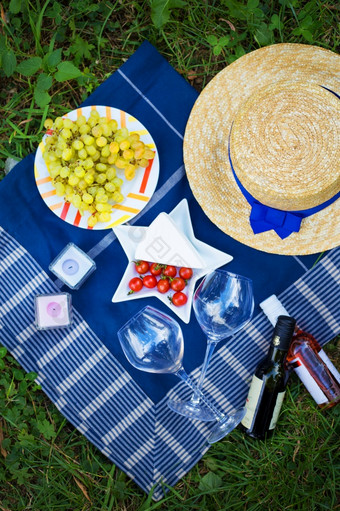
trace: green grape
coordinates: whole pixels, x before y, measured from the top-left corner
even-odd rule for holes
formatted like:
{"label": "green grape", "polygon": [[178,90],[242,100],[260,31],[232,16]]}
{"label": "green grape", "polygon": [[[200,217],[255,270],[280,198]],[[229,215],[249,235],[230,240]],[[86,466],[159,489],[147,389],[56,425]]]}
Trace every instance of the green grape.
{"label": "green grape", "polygon": [[103,131],[103,135],[107,138],[111,137],[112,135],[112,130],[108,123],[104,123],[100,125]]}
{"label": "green grape", "polygon": [[107,139],[105,137],[101,136],[100,137],[96,139],[96,143],[98,147],[102,148],[103,147],[107,144]]}
{"label": "green grape", "polygon": [[63,119],[61,117],[57,117],[54,122],[55,127],[58,129],[62,129],[62,128],[64,124]]}
{"label": "green grape", "polygon": [[108,158],[109,157],[111,153],[108,145],[105,145],[101,151],[101,156],[105,158]]}
{"label": "green grape", "polygon": [[86,190],[86,189],[88,185],[88,184],[84,179],[80,179],[79,183],[78,184],[78,188],[81,190]]}
{"label": "green grape", "polygon": [[81,166],[77,166],[76,168],[75,166],[74,173],[77,177],[82,178],[85,176],[85,169]]}
{"label": "green grape", "polygon": [[57,177],[59,174],[60,176],[60,170],[59,166],[56,167],[51,169],[51,167],[49,172],[52,179],[53,179]]}
{"label": "green grape", "polygon": [[85,182],[89,185],[91,185],[94,181],[94,177],[92,173],[87,172],[84,177]]}
{"label": "green grape", "polygon": [[68,183],[72,186],[74,186],[78,185],[79,181],[79,176],[78,178],[75,174],[71,174],[68,179]]}
{"label": "green grape", "polygon": [[98,188],[97,186],[90,186],[87,191],[90,195],[95,196],[97,194]]}
{"label": "green grape", "polygon": [[96,170],[97,170],[101,172],[105,172],[107,169],[107,165],[106,165],[102,163],[99,163],[95,165]]}
{"label": "green grape", "polygon": [[[83,162],[82,164],[85,169],[88,170],[92,168],[93,168],[94,164],[94,163],[90,158],[86,158]],[[91,147],[93,146],[88,146]]]}
{"label": "green grape", "polygon": [[72,149],[71,148],[67,148],[63,151],[62,155],[62,159],[66,161],[72,160],[71,159],[73,155]]}
{"label": "green grape", "polygon": [[71,130],[68,128],[63,128],[61,132],[61,136],[66,140],[70,138],[71,138],[72,134]]}
{"label": "green grape", "polygon": [[85,134],[84,136],[83,134],[83,141],[86,146],[88,146],[93,145],[95,141],[94,137],[90,136],[92,135]]}
{"label": "green grape", "polygon": [[85,160],[87,158],[88,154],[85,148],[83,148],[78,151],[78,155],[80,159]]}
{"label": "green grape", "polygon": [[55,185],[56,192],[58,196],[63,196],[65,192],[65,186],[60,182],[56,182]]}
{"label": "green grape", "polygon": [[94,200],[92,195],[88,193],[84,193],[82,198],[85,203],[90,204],[94,201],[92,200]]}
{"label": "green grape", "polygon": [[94,215],[93,215],[89,217],[87,223],[88,221],[88,226],[90,227],[94,227],[97,223],[98,222],[98,218]]}
{"label": "green grape", "polygon": [[70,171],[69,167],[64,166],[60,171],[60,176],[65,179],[65,178],[69,177],[70,173]]}
{"label": "green grape", "polygon": [[91,132],[94,137],[97,138],[101,137],[103,133],[103,130],[101,126],[97,125],[96,125],[92,128]]}
{"label": "green grape", "polygon": [[80,150],[84,147],[84,143],[81,140],[77,139],[72,142],[72,146],[75,150],[79,151]]}
{"label": "green grape", "polygon": [[82,124],[84,125],[81,125],[79,129],[79,133],[82,135],[87,134],[91,131],[91,127],[87,124]]}
{"label": "green grape", "polygon": [[106,176],[109,181],[110,181],[116,177],[116,171],[114,167],[109,167],[106,172]]}
{"label": "green grape", "polygon": [[118,191],[117,191],[112,195],[112,199],[117,203],[119,203],[123,201],[124,200],[124,196]]}
{"label": "green grape", "polygon": [[102,222],[109,222],[111,220],[111,216],[108,212],[104,212],[99,214],[99,221]]}
{"label": "green grape", "polygon": [[91,110],[90,114],[90,118],[96,118],[94,119],[98,120],[100,116],[97,110]]}
{"label": "green grape", "polygon": [[101,156],[99,151],[96,150],[92,157],[93,161],[95,162],[99,160]]}
{"label": "green grape", "polygon": [[134,151],[131,149],[125,149],[122,154],[123,158],[127,160],[131,160],[134,156]]}
{"label": "green grape", "polygon": [[120,157],[119,156],[116,160],[115,165],[120,169],[122,169],[126,167],[129,162],[126,160]]}
{"label": "green grape", "polygon": [[89,156],[94,156],[92,155],[96,154],[97,149],[96,149],[95,145],[89,145],[91,146],[86,146],[86,150]]}
{"label": "green grape", "polygon": [[76,123],[78,127],[80,127],[86,124],[87,121],[85,116],[81,115],[77,118]]}
{"label": "green grape", "polygon": [[72,204],[78,209],[80,206],[82,201],[81,200],[81,196],[79,194],[75,194],[72,199]]}
{"label": "green grape", "polygon": [[118,123],[115,119],[111,119],[108,123],[109,127],[111,128],[112,132],[116,132],[118,128]]}
{"label": "green grape", "polygon": [[51,129],[53,126],[53,120],[49,118],[47,118],[44,123],[45,130],[46,129]]}
{"label": "green grape", "polygon": [[145,158],[149,160],[154,158],[155,154],[154,153],[151,149],[147,148],[146,147],[143,155],[143,158]]}
{"label": "green grape", "polygon": [[143,158],[139,160],[137,160],[137,164],[142,167],[146,167],[150,164],[149,163],[148,159],[144,158]]}
{"label": "green grape", "polygon": [[129,136],[129,132],[127,128],[125,127],[122,128],[117,131],[117,134],[123,136],[125,138],[127,138]]}
{"label": "green grape", "polygon": [[112,180],[113,184],[117,187],[115,188],[121,188],[121,187],[123,184],[123,180],[121,178],[117,177]]}
{"label": "green grape", "polygon": [[104,186],[105,190],[111,193],[113,193],[116,189],[115,185],[113,183],[109,182],[107,182]]}
{"label": "green grape", "polygon": [[89,116],[91,117],[87,120],[87,125],[92,129],[97,123],[97,119],[93,116]]}
{"label": "green grape", "polygon": [[130,142],[126,139],[124,139],[119,145],[120,149],[123,151],[130,148]]}
{"label": "green grape", "polygon": [[107,202],[109,198],[107,197],[109,196],[104,193],[105,194],[101,194],[97,193],[95,197],[95,201],[98,203],[105,203]]}
{"label": "green grape", "polygon": [[66,117],[63,121],[63,124],[64,128],[68,128],[71,129],[73,125],[73,121],[71,119],[67,118]]}
{"label": "green grape", "polygon": [[113,165],[117,159],[118,155],[119,154],[109,154],[111,155],[107,158],[107,162],[111,165]]}
{"label": "green grape", "polygon": [[96,176],[95,181],[99,184],[104,184],[106,181],[106,175],[103,173],[101,173]]}

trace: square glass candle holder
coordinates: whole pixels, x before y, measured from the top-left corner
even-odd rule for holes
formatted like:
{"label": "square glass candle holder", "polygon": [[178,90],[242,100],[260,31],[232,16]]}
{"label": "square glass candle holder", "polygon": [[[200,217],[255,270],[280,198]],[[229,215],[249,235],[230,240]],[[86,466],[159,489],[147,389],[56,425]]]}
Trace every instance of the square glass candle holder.
{"label": "square glass candle holder", "polygon": [[65,328],[70,326],[72,322],[71,295],[68,293],[57,293],[55,294],[44,294],[35,296],[35,324],[38,330],[61,328]]}
{"label": "square glass candle holder", "polygon": [[53,273],[71,289],[78,289],[96,268],[96,264],[89,256],[73,243],[69,243],[52,262],[49,266],[50,271]]}

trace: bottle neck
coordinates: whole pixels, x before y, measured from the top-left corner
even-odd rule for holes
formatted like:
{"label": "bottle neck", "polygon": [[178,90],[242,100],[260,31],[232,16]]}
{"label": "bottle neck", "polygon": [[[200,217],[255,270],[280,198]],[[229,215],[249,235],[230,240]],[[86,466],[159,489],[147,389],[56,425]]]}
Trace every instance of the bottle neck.
{"label": "bottle neck", "polygon": [[273,345],[271,345],[268,353],[267,360],[272,362],[275,363],[282,363],[284,360],[287,354],[287,350],[285,349],[281,349]]}

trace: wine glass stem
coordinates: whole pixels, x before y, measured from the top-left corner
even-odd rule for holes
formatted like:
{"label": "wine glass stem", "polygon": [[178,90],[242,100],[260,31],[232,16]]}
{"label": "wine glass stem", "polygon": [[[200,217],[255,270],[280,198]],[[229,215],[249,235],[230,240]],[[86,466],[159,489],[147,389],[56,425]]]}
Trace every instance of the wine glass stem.
{"label": "wine glass stem", "polygon": [[189,387],[193,390],[194,394],[198,396],[198,399],[204,403],[213,413],[214,414],[217,421],[222,421],[225,417],[225,415],[219,412],[217,408],[211,403],[201,391],[199,388],[197,388],[183,368],[182,366],[178,371],[174,373],[177,376],[189,385]]}
{"label": "wine glass stem", "polygon": [[[217,344],[217,342],[212,340],[208,338],[207,341],[207,346],[203,363],[200,375],[197,384],[197,390],[201,390],[204,379],[213,353]],[[191,403],[195,405],[198,405],[200,401],[200,397],[198,393],[194,392],[191,398]]]}

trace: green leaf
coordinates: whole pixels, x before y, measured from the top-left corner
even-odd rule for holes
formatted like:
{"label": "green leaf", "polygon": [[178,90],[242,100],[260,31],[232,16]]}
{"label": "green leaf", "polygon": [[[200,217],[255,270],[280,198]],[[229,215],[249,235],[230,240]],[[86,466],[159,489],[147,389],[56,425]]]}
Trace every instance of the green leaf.
{"label": "green leaf", "polygon": [[49,67],[57,67],[57,65],[61,62],[62,50],[63,49],[59,48],[50,53],[47,59],[47,63]]}
{"label": "green leaf", "polygon": [[55,75],[55,79],[60,82],[61,82],[77,78],[77,77],[81,76],[81,72],[73,63],[69,61],[64,61],[66,62],[62,62],[57,66],[58,70]]}
{"label": "green leaf", "polygon": [[283,26],[283,24],[280,19],[280,18],[277,14],[273,14],[271,18],[271,22],[269,25],[269,29],[272,30],[276,29],[281,30],[282,30]]}
{"label": "green leaf", "polygon": [[42,421],[37,421],[37,427],[40,433],[48,440],[54,438],[56,435],[56,431],[55,433],[54,427],[49,421],[45,419]]}
{"label": "green leaf", "polygon": [[259,4],[259,0],[248,0],[247,5],[247,9],[249,10],[253,10],[257,8]]}
{"label": "green leaf", "polygon": [[22,381],[24,378],[24,373],[19,369],[13,369],[13,375],[15,379],[15,380],[20,381]]}
{"label": "green leaf", "polygon": [[4,358],[5,357],[7,353],[7,349],[4,347],[0,347],[0,358]]}
{"label": "green leaf", "polygon": [[214,35],[208,35],[206,39],[207,41],[210,45],[215,46],[217,43],[218,45],[218,40],[216,36]]}
{"label": "green leaf", "polygon": [[34,381],[38,376],[38,374],[32,371],[28,373],[27,373],[25,377],[26,381]]}
{"label": "green leaf", "polygon": [[313,43],[314,42],[314,38],[312,33],[309,30],[301,29],[301,34],[309,43]]}
{"label": "green leaf", "polygon": [[16,67],[17,63],[16,57],[13,51],[11,50],[7,50],[9,51],[4,52],[2,56],[2,67],[6,76],[9,77],[12,75]]}
{"label": "green leaf", "polygon": [[217,45],[213,47],[213,54],[217,56],[218,55],[221,53],[222,49],[222,48],[218,43]]}
{"label": "green leaf", "polygon": [[43,73],[38,76],[36,87],[42,91],[46,91],[50,89],[52,85],[52,77]]}
{"label": "green leaf", "polygon": [[254,35],[255,39],[261,47],[272,43],[273,41],[273,34],[271,30],[269,28],[266,23],[262,22],[259,27],[256,31]]}
{"label": "green leaf", "polygon": [[5,368],[5,364],[3,360],[3,359],[0,358],[0,370],[3,370]]}
{"label": "green leaf", "polygon": [[36,103],[40,108],[44,108],[50,102],[51,98],[51,97],[47,92],[36,87],[34,91],[34,98]]}
{"label": "green leaf", "polygon": [[21,8],[22,0],[11,0],[9,6],[9,11],[13,14],[18,14],[21,10]]}
{"label": "green leaf", "polygon": [[160,28],[168,22],[171,14],[171,10],[175,8],[180,8],[185,6],[186,2],[182,0],[151,0],[151,18],[156,28]]}
{"label": "green leaf", "polygon": [[226,46],[228,45],[230,41],[230,37],[228,36],[224,36],[219,39],[218,44],[222,47]]}
{"label": "green leaf", "polygon": [[219,488],[223,486],[223,482],[222,478],[213,472],[209,472],[203,476],[201,480],[199,485],[199,489],[205,491],[213,490]]}
{"label": "green leaf", "polygon": [[29,77],[36,73],[41,67],[42,63],[42,59],[39,57],[33,57],[24,61],[23,61],[19,64],[18,65],[16,70],[21,74],[27,77]]}

